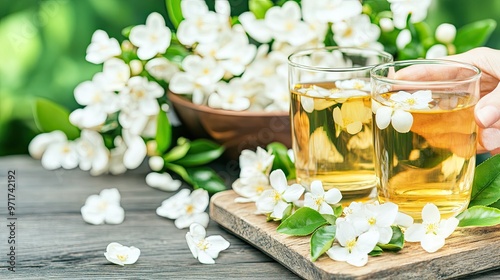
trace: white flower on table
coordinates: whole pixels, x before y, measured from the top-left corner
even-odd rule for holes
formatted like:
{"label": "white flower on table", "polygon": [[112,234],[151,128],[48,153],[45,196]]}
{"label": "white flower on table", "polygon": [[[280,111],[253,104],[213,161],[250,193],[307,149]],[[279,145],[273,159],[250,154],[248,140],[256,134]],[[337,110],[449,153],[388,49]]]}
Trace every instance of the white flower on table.
{"label": "white flower on table", "polygon": [[298,46],[310,41],[315,38],[315,32],[312,32],[308,24],[301,20],[301,11],[299,5],[293,1],[287,1],[282,7],[276,6],[271,7],[266,13],[265,18],[265,24],[271,29],[273,36],[277,41],[286,42],[293,46]]}
{"label": "white flower on table", "polygon": [[393,14],[394,26],[400,29],[406,28],[408,15],[411,14],[411,18],[410,19],[412,23],[422,22],[427,16],[427,11],[431,3],[431,0],[387,0],[391,3],[390,8]]}
{"label": "white flower on table", "polygon": [[235,202],[240,203],[255,202],[265,190],[271,189],[268,177],[264,174],[260,174],[256,173],[255,175],[250,177],[237,179],[232,185],[232,188],[240,197],[235,198]]}
{"label": "white flower on table", "polygon": [[107,90],[114,91],[119,91],[124,89],[129,79],[131,74],[131,70],[128,64],[127,64],[122,60],[118,58],[112,58],[104,62],[103,67],[103,71],[104,77],[103,79]]}
{"label": "white flower on table", "polygon": [[371,118],[371,109],[365,106],[363,100],[354,100],[345,102],[340,107],[335,107],[332,113],[336,128],[336,136],[338,137],[343,129],[352,135],[359,133],[363,129],[363,125],[369,122]]}
{"label": "white flower on table", "polygon": [[343,0],[304,0],[301,2],[302,6],[302,10],[304,15],[304,19],[307,21],[317,20],[323,23],[333,23],[345,20],[355,16],[361,14],[362,10],[362,6],[359,1]]}
{"label": "white flower on table", "polygon": [[339,244],[334,245],[326,252],[329,257],[336,261],[344,261],[354,266],[360,267],[365,265],[368,260],[368,255],[375,247],[379,238],[379,233],[376,231],[368,231],[358,236],[356,229],[350,222],[337,220],[336,237]]}
{"label": "white flower on table", "polygon": [[420,242],[423,249],[428,252],[431,253],[435,252],[445,245],[445,239],[451,235],[459,224],[459,220],[454,217],[447,219],[441,219],[441,215],[436,205],[429,203],[424,206],[422,210],[422,224],[414,224],[405,231],[405,240],[409,242]]}
{"label": "white flower on table", "polygon": [[110,58],[121,55],[121,50],[120,45],[117,39],[113,38],[109,38],[109,35],[105,31],[101,30],[96,30],[93,34],[91,40],[91,44],[87,47],[86,54],[86,60],[92,63],[97,64],[102,63]]}
{"label": "white flower on table", "polygon": [[[371,23],[369,16],[364,14],[361,14],[344,21],[337,22],[332,25],[332,30],[334,34],[334,39],[337,44],[342,47],[363,47],[374,46],[378,39],[380,35],[380,28],[375,24]],[[383,46],[378,43],[380,45],[379,49],[383,49]]]}
{"label": "white flower on table", "polygon": [[175,219],[174,223],[177,228],[181,229],[189,227],[192,223],[197,223],[205,227],[208,225],[209,217],[205,211],[209,203],[209,198],[207,190],[199,189],[195,190],[191,193],[188,189],[181,189],[178,193],[162,202],[161,206],[156,209],[157,215],[170,219]]}
{"label": "white flower on table", "polygon": [[189,231],[186,235],[186,240],[189,248],[194,257],[202,264],[213,264],[215,263],[214,259],[216,259],[221,251],[225,250],[230,247],[230,243],[221,236],[217,235],[206,237],[206,232],[205,228],[201,224],[193,223],[190,227]]}
{"label": "white flower on table", "polygon": [[278,169],[270,173],[270,183],[273,189],[265,190],[257,200],[256,202],[257,212],[260,213],[269,215],[269,217],[280,221],[283,217],[287,208],[295,202],[297,202],[304,192],[304,187],[299,184],[288,185],[286,177],[282,170]]}
{"label": "white flower on table", "polygon": [[274,160],[274,155],[264,149],[260,147],[257,147],[255,152],[251,150],[246,149],[242,151],[239,157],[240,174],[240,178],[247,178],[255,176],[257,174],[265,174],[267,175],[271,168]]}
{"label": "white flower on table", "polygon": [[[181,9],[184,19],[179,25],[176,33],[179,41],[184,45],[191,46],[197,43],[207,43],[214,42],[222,31],[226,28],[229,28],[229,17],[227,14],[228,5],[219,3],[215,7],[217,12],[210,11],[204,0],[185,0],[181,2]],[[226,2],[228,1],[223,0],[222,0],[216,2]]]}
{"label": "white flower on table", "polygon": [[103,189],[99,195],[92,195],[88,197],[84,205],[81,209],[82,218],[83,218],[85,222],[95,225],[104,224],[104,223],[111,224],[119,224],[123,222],[124,218],[124,209],[120,205],[120,201],[121,197],[119,191],[115,188],[110,189]]}
{"label": "white flower on table", "polygon": [[145,64],[145,68],[151,76],[152,76],[156,79],[161,80],[168,82],[170,81],[174,74],[180,71],[178,67],[173,63],[164,57],[158,57],[150,60]]}
{"label": "white flower on table", "polygon": [[117,242],[113,242],[107,245],[106,251],[104,255],[109,262],[123,266],[126,264],[134,264],[138,259],[140,255],[140,249],[133,246],[127,247],[129,246],[124,246]]}
{"label": "white flower on table", "polygon": [[311,208],[317,211],[322,214],[328,214],[333,215],[334,213],[332,206],[333,204],[337,204],[341,200],[342,196],[339,190],[335,188],[333,188],[325,192],[321,181],[317,180],[312,181],[310,187],[311,191],[306,193],[304,197],[304,206]]}
{"label": "white flower on table", "polygon": [[163,191],[177,191],[183,183],[179,180],[176,180],[172,178],[172,176],[168,173],[164,173],[150,172],[152,173],[147,174],[145,178],[146,184],[151,187],[156,188]]}
{"label": "white flower on table", "polygon": [[76,148],[80,159],[79,164],[80,169],[86,171],[90,170],[90,175],[96,176],[104,173],[108,170],[109,156],[109,151],[104,144],[104,141],[102,135],[95,131],[91,130],[83,129],[80,138],[76,141]]}
{"label": "white flower on table", "polygon": [[42,159],[43,154],[50,145],[55,143],[62,142],[66,142],[68,137],[61,131],[57,130],[51,132],[39,134],[32,139],[28,146],[29,154],[35,159]]}
{"label": "white flower on table", "polygon": [[173,93],[180,94],[192,94],[192,102],[199,105],[204,103],[210,93],[214,92],[216,84],[224,77],[225,70],[217,62],[213,57],[207,57],[203,58],[197,55],[189,55],[182,61],[182,67],[185,72],[179,72],[174,75],[170,81],[169,88]]}
{"label": "white flower on table", "polygon": [[152,58],[158,54],[163,54],[170,45],[171,39],[171,30],[166,26],[165,21],[159,13],[153,12],[147,17],[145,25],[139,25],[135,26],[131,29],[129,38],[131,43],[138,47],[137,52],[137,56],[142,60],[147,60]]}
{"label": "white flower on table", "polygon": [[413,93],[409,93],[404,91],[400,91],[396,94],[392,94],[387,104],[377,106],[375,102],[373,102],[372,109],[375,113],[375,120],[376,124],[379,129],[386,129],[391,122],[396,131],[403,133],[410,131],[413,121],[413,115],[405,110],[414,110],[429,109],[429,103],[433,101],[431,90],[421,90]]}

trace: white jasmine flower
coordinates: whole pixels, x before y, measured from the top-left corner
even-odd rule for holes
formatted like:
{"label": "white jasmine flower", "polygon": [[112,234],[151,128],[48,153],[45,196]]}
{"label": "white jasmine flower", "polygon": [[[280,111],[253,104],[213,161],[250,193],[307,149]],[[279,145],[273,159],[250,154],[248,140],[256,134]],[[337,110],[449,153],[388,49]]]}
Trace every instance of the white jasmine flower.
{"label": "white jasmine flower", "polygon": [[390,8],[393,13],[393,18],[395,27],[402,29],[406,27],[408,15],[411,14],[411,18],[410,19],[412,23],[422,22],[427,16],[427,11],[431,3],[431,0],[387,0],[391,3]]}
{"label": "white jasmine flower", "polygon": [[119,91],[123,89],[128,81],[130,77],[130,68],[123,60],[116,58],[112,58],[104,62],[103,67],[103,76],[104,74],[103,80],[107,90],[114,91]]}
{"label": "white jasmine flower", "polygon": [[218,82],[216,89],[216,93],[212,93],[209,97],[208,102],[208,106],[215,108],[221,108],[225,110],[229,110],[240,111],[248,109],[250,105],[250,99],[248,98],[249,94],[247,94],[248,88],[247,84],[240,79],[234,77],[229,83],[223,82]]}
{"label": "white jasmine flower", "polygon": [[131,71],[131,75],[134,76],[140,75],[144,69],[143,62],[140,60],[136,59],[129,61],[129,66]]}
{"label": "white jasmine flower", "polygon": [[455,155],[457,154],[453,154],[441,163],[441,171],[445,179],[447,180],[451,178],[454,178],[461,173],[463,167],[465,163],[465,158]]}
{"label": "white jasmine flower", "polygon": [[321,181],[316,180],[312,181],[310,186],[311,192],[306,192],[304,200],[304,206],[311,208],[317,211],[322,214],[327,214],[334,215],[333,209],[331,205],[337,203],[341,200],[342,196],[339,190],[335,188],[333,188],[325,192]]}
{"label": "white jasmine flower", "polygon": [[335,81],[335,87],[343,91],[350,90],[355,90],[362,91],[358,94],[362,96],[367,95],[368,95],[371,90],[371,86],[370,81],[367,81],[359,79],[351,79],[347,80]]}
{"label": "white jasmine flower", "polygon": [[315,19],[323,23],[334,23],[345,20],[350,18],[361,14],[362,10],[362,6],[359,1],[343,0],[304,0],[300,3],[302,4],[302,9],[305,21],[311,21]]}
{"label": "white jasmine flower", "polygon": [[221,251],[226,250],[230,246],[229,242],[219,235],[212,236],[206,237],[206,232],[205,228],[201,224],[193,223],[190,227],[189,231],[186,235],[186,240],[190,250],[194,257],[204,264],[213,264],[215,263],[214,259],[216,259]]}
{"label": "white jasmine flower", "polygon": [[151,187],[159,189],[163,191],[177,191],[183,183],[179,180],[174,180],[170,174],[165,172],[166,173],[162,173],[152,172],[148,174],[147,174],[145,178],[146,182],[147,185]]}
{"label": "white jasmine flower", "polygon": [[115,147],[114,148],[110,150],[110,155],[108,167],[108,172],[114,175],[124,174],[127,170],[125,166],[123,161],[124,155],[127,149],[126,145],[121,136],[117,136],[113,141]]}
{"label": "white jasmine flower", "polygon": [[164,166],[164,161],[162,157],[158,156],[152,156],[151,158],[150,156],[148,163],[150,167],[153,171],[160,171]]}
{"label": "white jasmine flower", "polygon": [[123,165],[128,169],[134,169],[138,167],[144,160],[147,154],[147,148],[146,144],[142,138],[138,135],[130,133],[131,132],[125,129],[122,132],[123,137],[123,141],[124,141],[127,148],[124,152],[123,157]]}
{"label": "white jasmine flower", "polygon": [[[198,42],[199,43],[209,43],[215,41],[222,30],[229,27],[229,18],[226,13],[227,11],[222,12],[219,14],[209,10],[204,0],[187,0],[185,1],[181,1],[181,8],[184,20],[180,22],[176,34],[180,42],[184,45],[191,46]],[[216,8],[220,8],[222,5],[216,5]]]}
{"label": "white jasmine flower", "polygon": [[267,175],[256,173],[254,176],[245,178],[240,178],[235,181],[232,185],[232,189],[238,194],[243,197],[235,198],[235,202],[242,203],[251,202],[255,202],[259,197],[265,190],[271,189]]}
{"label": "white jasmine flower", "polygon": [[80,138],[76,142],[76,147],[79,157],[79,167],[83,170],[87,171],[90,170],[90,175],[96,176],[104,173],[108,170],[109,154],[109,150],[105,147],[102,135],[95,131],[94,130],[82,130]]}
{"label": "white jasmine flower", "polygon": [[256,19],[254,14],[251,12],[243,12],[238,18],[243,27],[248,34],[259,43],[267,43],[271,41],[273,37],[272,31],[266,24],[264,19]]}
{"label": "white jasmine flower", "polygon": [[147,60],[152,58],[158,54],[163,54],[170,45],[171,37],[171,31],[167,28],[163,18],[158,12],[153,12],[147,17],[145,25],[139,25],[135,26],[131,29],[129,38],[131,43],[138,47],[137,56],[142,60]]}
{"label": "white jasmine flower", "polygon": [[363,14],[353,17],[345,21],[335,23],[332,27],[335,42],[340,46],[352,47],[355,46],[360,47],[364,46],[368,46],[369,44],[377,41],[380,35],[380,28],[376,25],[371,23],[369,16],[364,14]]}
{"label": "white jasmine flower", "polygon": [[441,220],[441,216],[437,207],[433,204],[429,203],[424,206],[422,210],[422,224],[414,224],[405,231],[405,240],[409,242],[421,242],[421,245],[424,250],[431,253],[435,252],[445,245],[445,238],[449,237],[458,226],[459,220],[454,217]]}
{"label": "white jasmine flower", "polygon": [[152,81],[148,81],[147,77],[137,76],[130,78],[125,89],[121,91],[119,95],[123,103],[123,110],[136,110],[142,114],[146,116],[152,116],[158,114],[160,109],[157,99],[164,95],[164,89],[157,83]]}
{"label": "white jasmine flower", "polygon": [[445,44],[452,44],[455,39],[456,33],[457,31],[455,26],[451,24],[447,23],[442,23],[437,27],[436,31],[435,36],[437,40],[438,41]]}
{"label": "white jasmine flower", "polygon": [[279,76],[271,82],[267,83],[265,94],[272,102],[272,103],[265,107],[265,111],[278,111],[282,112],[284,111],[288,111],[290,107],[290,93],[287,86],[287,78]]}
{"label": "white jasmine flower", "polygon": [[208,191],[201,189],[194,190],[190,195],[190,190],[184,189],[177,193],[177,194],[162,202],[161,206],[157,208],[156,213],[160,216],[175,220],[174,224],[177,228],[182,229],[188,227],[193,223],[197,223],[205,227],[208,225],[209,217],[205,211],[209,203]]}
{"label": "white jasmine flower", "polygon": [[309,25],[301,20],[301,11],[297,2],[289,1],[284,3],[282,7],[276,6],[271,7],[266,13],[265,20],[266,25],[272,30],[274,38],[279,41],[288,43],[294,46],[298,46],[314,39],[315,33],[310,31]]}
{"label": "white jasmine flower", "polygon": [[432,95],[432,91],[428,90],[420,90],[413,93],[414,94],[407,92],[403,91],[399,91],[398,93],[391,95],[390,100],[396,102],[398,107],[409,110],[410,109],[414,110],[425,109],[429,109],[429,103],[433,101]]}
{"label": "white jasmine flower", "polygon": [[103,189],[99,195],[92,195],[88,197],[84,205],[81,209],[81,213],[83,218],[85,222],[95,225],[104,224],[104,223],[111,224],[119,224],[123,222],[124,218],[124,209],[120,205],[120,201],[121,197],[119,191],[115,188],[110,189]]}
{"label": "white jasmine flower", "polygon": [[97,64],[103,63],[103,62],[112,57],[119,56],[121,53],[121,49],[117,39],[113,38],[109,38],[109,35],[105,31],[101,30],[97,30],[92,34],[91,44],[87,48],[86,53],[86,60],[92,63]]}
{"label": "white jasmine flower", "polygon": [[29,154],[35,159],[40,159],[45,151],[49,145],[60,142],[66,142],[68,137],[61,131],[57,130],[51,132],[39,134],[32,139],[28,146]]}
{"label": "white jasmine flower", "polygon": [[169,82],[175,73],[179,72],[179,68],[173,63],[172,63],[167,59],[164,57],[158,57],[148,61],[145,66],[146,71],[152,76],[157,79]]}
{"label": "white jasmine flower", "polygon": [[364,204],[361,210],[346,216],[347,219],[352,223],[358,234],[369,231],[375,231],[379,233],[378,243],[385,244],[389,243],[393,233],[392,230],[391,225],[396,224],[396,219],[398,216],[398,207],[396,204],[388,202],[383,204],[373,203],[375,204]]}
{"label": "white jasmine flower", "polygon": [[78,154],[75,143],[73,141],[69,141],[65,139],[64,141],[56,142],[49,144],[46,149],[42,156],[41,161],[42,166],[46,169],[51,170],[57,169],[61,167],[65,169],[72,169],[78,166],[79,162]]}
{"label": "white jasmine flower", "polygon": [[344,130],[353,135],[359,133],[363,128],[363,124],[369,122],[371,118],[371,109],[365,106],[363,101],[355,99],[344,103],[340,107],[335,107],[333,111],[333,117],[336,127],[337,127],[336,132],[337,137],[339,136],[341,131]]}
{"label": "white jasmine flower", "polygon": [[270,173],[270,182],[273,189],[265,190],[261,195],[256,202],[257,212],[265,214],[269,214],[270,217],[278,220],[282,219],[285,211],[290,205],[298,200],[302,195],[304,191],[304,187],[299,184],[288,185],[286,177],[282,170],[278,169]]}
{"label": "white jasmine flower", "polygon": [[435,44],[427,50],[425,58],[430,59],[441,58],[448,55],[448,51],[446,46],[441,44]]}
{"label": "white jasmine flower", "polygon": [[381,18],[379,21],[379,23],[380,27],[383,32],[392,32],[394,29],[394,25],[393,21],[389,18]]}
{"label": "white jasmine flower", "polygon": [[336,244],[326,252],[329,257],[337,261],[344,261],[352,265],[359,267],[364,266],[368,260],[368,255],[375,247],[379,238],[379,233],[376,231],[368,231],[358,236],[356,230],[352,224],[346,221],[337,221],[336,238],[340,245]]}
{"label": "white jasmine flower", "polygon": [[230,36],[230,40],[225,44],[218,49],[215,56],[219,61],[220,65],[229,73],[235,76],[239,76],[245,71],[245,67],[254,59],[257,52],[257,48],[254,44],[250,44],[247,36],[241,25],[235,25],[231,32],[225,33]]}
{"label": "white jasmine flower", "polygon": [[396,45],[399,50],[403,49],[411,42],[412,38],[410,30],[406,29],[400,31],[396,39]]}
{"label": "white jasmine flower", "polygon": [[268,174],[272,166],[274,159],[274,155],[264,149],[260,147],[257,147],[255,152],[250,150],[246,149],[242,151],[239,157],[239,165],[241,170],[240,175],[241,178],[253,177],[256,174]]}
{"label": "white jasmine flower", "polygon": [[177,72],[172,78],[169,85],[169,89],[176,94],[192,94],[192,102],[199,105],[205,102],[207,96],[214,91],[216,85],[224,76],[224,70],[216,61],[213,57],[208,57],[202,58],[196,55],[190,55],[183,60],[182,65],[184,72]]}
{"label": "white jasmine flower", "polygon": [[133,246],[129,247],[125,246],[115,242],[113,242],[108,245],[104,254],[107,260],[112,263],[117,264],[122,266],[126,264],[134,264],[138,259],[140,255],[140,249]]}

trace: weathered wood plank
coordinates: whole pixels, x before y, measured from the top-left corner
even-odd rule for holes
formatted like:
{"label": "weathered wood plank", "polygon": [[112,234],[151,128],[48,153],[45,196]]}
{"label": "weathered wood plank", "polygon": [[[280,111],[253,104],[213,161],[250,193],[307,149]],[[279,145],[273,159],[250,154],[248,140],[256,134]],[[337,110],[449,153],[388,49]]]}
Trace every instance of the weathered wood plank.
{"label": "weathered wood plank", "polygon": [[414,278],[444,279],[462,276],[484,270],[500,268],[500,226],[477,228],[463,228],[456,231],[447,241],[446,246],[436,253],[430,254],[421,249],[419,243],[407,243],[404,250],[397,253],[387,253],[379,257],[371,257],[367,265],[361,268],[355,268],[344,262],[334,262],[325,255],[314,263],[309,260],[309,237],[296,237],[280,234],[276,232],[277,223],[266,222],[264,216],[254,214],[256,210],[254,204],[237,204],[233,202],[237,195],[232,191],[226,191],[212,196],[210,212],[212,219],[234,233],[268,254],[299,275],[308,279],[369,279],[380,278],[393,279],[397,277],[401,279]]}

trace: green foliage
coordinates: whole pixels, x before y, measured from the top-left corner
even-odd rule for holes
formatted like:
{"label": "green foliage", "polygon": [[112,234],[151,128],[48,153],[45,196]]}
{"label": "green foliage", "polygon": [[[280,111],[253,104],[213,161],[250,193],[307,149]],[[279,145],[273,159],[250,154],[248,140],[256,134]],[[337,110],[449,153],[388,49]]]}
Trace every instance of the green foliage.
{"label": "green foliage", "polygon": [[222,179],[217,174],[214,170],[208,167],[192,167],[190,168],[186,168],[191,182],[195,189],[200,188],[207,190],[209,194],[213,194],[227,189]]}
{"label": "green foliage", "polygon": [[274,142],[267,145],[267,151],[270,151],[274,156],[274,160],[272,166],[272,170],[280,169],[285,173],[287,180],[295,179],[296,175],[294,163],[293,163],[288,155],[288,148],[281,143]]}
{"label": "green foliage", "polygon": [[281,222],[277,229],[278,232],[290,235],[298,236],[302,236],[309,235],[315,231],[319,227],[323,225],[327,224],[327,220],[318,212],[308,207],[302,207],[295,212],[290,216]]}
{"label": "green foliage", "polygon": [[476,226],[492,226],[500,224],[500,209],[484,206],[474,206],[469,208],[457,216],[457,219],[459,219],[459,227]]}
{"label": "green foliage", "polygon": [[482,163],[476,167],[474,177],[471,196],[471,200],[468,207],[479,205],[488,206],[500,200],[500,155],[495,155]]}
{"label": "green foliage", "polygon": [[310,248],[311,261],[315,261],[329,249],[330,249],[334,241],[336,234],[336,226],[328,225],[329,226],[324,226],[315,231],[311,237],[310,242]]}
{"label": "green foliage", "polygon": [[60,130],[65,133],[69,140],[73,140],[79,137],[79,129],[72,125],[69,121],[69,111],[57,104],[53,102],[46,99],[38,98],[34,105],[35,120],[36,124],[41,131],[46,132],[51,132],[56,130]]}
{"label": "green foliage", "polygon": [[156,141],[157,145],[157,150],[159,153],[163,153],[167,151],[170,147],[172,138],[172,128],[171,124],[168,119],[167,115],[164,111],[160,110],[157,119]]}
{"label": "green foliage", "polygon": [[273,2],[269,0],[249,0],[249,10],[254,14],[257,19],[263,19],[267,10],[273,6],[275,6]]}
{"label": "green foliage", "polygon": [[183,17],[181,7],[181,0],[165,0],[166,2],[166,6],[169,18],[174,27],[177,28],[179,24],[183,19]]}
{"label": "green foliage", "polygon": [[224,147],[212,141],[205,139],[196,139],[190,143],[190,147],[186,154],[181,158],[175,161],[175,163],[186,167],[200,166],[201,165],[207,164],[218,158],[222,155],[224,151]]}
{"label": "green foliage", "polygon": [[465,52],[473,48],[478,47],[484,45],[489,37],[492,33],[496,27],[496,21],[492,19],[485,19],[468,24],[457,30],[457,34],[454,43],[456,47],[457,53]]}
{"label": "green foliage", "polygon": [[395,226],[391,226],[393,233],[391,239],[388,244],[377,244],[379,248],[389,251],[397,251],[401,250],[404,246],[404,235],[400,227]]}

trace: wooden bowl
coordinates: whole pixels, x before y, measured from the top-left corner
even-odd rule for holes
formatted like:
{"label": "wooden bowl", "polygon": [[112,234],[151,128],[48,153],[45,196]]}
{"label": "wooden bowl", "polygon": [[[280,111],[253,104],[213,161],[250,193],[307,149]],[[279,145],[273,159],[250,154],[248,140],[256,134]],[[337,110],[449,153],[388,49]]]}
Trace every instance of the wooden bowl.
{"label": "wooden bowl", "polygon": [[205,138],[209,138],[220,144],[225,146],[226,150],[225,155],[232,159],[238,159],[240,152],[244,149],[250,149],[254,150],[259,146],[265,148],[268,143],[275,142],[280,142],[290,148],[291,146],[291,133],[289,112],[264,112],[232,111],[216,109],[203,105],[197,105],[183,97],[169,92],[168,97],[172,104],[180,120],[194,137]]}

